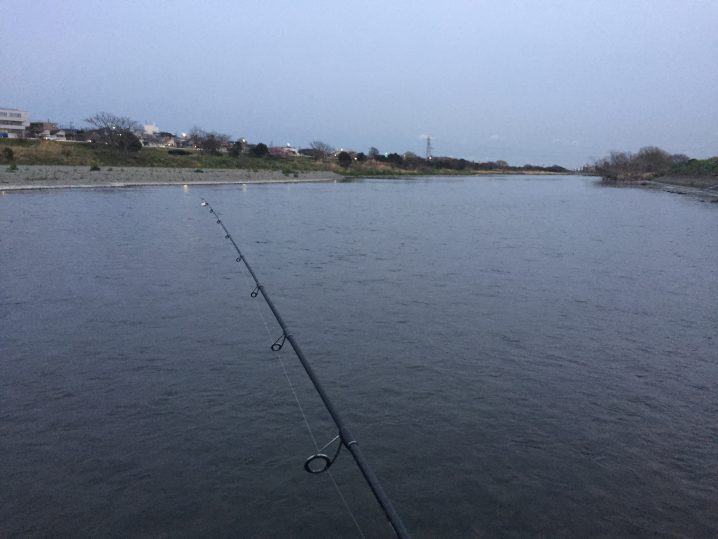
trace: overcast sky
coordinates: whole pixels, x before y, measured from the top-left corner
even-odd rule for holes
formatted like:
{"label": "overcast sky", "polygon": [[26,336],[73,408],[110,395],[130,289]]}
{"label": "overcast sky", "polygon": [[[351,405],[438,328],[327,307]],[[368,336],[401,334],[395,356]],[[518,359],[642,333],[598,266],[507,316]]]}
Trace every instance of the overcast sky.
{"label": "overcast sky", "polygon": [[83,118],[104,110],[178,133],[196,126],[259,142],[305,146],[314,140],[366,152],[371,145],[385,151],[424,153],[427,135],[431,136],[435,154],[482,160],[506,159],[510,164],[580,165],[614,150],[636,150],[649,144],[696,157],[718,156],[718,0],[422,1],[156,1],[1,0],[0,7],[0,106],[28,110],[32,120],[50,120],[81,127]]}

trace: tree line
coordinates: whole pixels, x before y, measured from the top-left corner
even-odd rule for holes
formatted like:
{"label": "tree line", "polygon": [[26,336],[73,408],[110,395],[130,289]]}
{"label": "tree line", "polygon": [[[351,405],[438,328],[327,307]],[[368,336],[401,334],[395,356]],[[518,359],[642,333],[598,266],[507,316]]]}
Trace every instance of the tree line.
{"label": "tree line", "polygon": [[611,152],[605,157],[594,162],[593,166],[588,168],[588,172],[592,172],[599,175],[609,181],[627,181],[647,179],[668,174],[679,169],[682,165],[696,160],[682,153],[671,154],[655,146],[645,146],[635,153],[629,152]]}
{"label": "tree line", "polygon": [[692,161],[689,157],[683,154],[671,154],[655,146],[642,147],[637,153],[614,151],[607,156],[594,162],[593,172],[610,181],[626,181],[646,179],[667,174],[678,165]]}
{"label": "tree line", "polygon": [[[366,153],[347,150],[337,150],[329,144],[316,139],[310,143],[308,148],[298,149],[298,154],[324,162],[333,162],[344,168],[357,164],[381,163],[389,167],[409,171],[417,171],[450,170],[459,172],[484,171],[518,171],[535,170],[560,173],[568,171],[563,167],[556,165],[546,167],[529,164],[521,166],[511,166],[504,160],[477,162],[461,158],[442,156],[424,158],[412,152],[401,153],[382,153],[375,147],[370,147]],[[141,132],[141,125],[129,118],[100,111],[84,120],[92,127],[86,136],[94,143],[126,152],[136,152],[142,148],[142,142],[137,134]],[[263,159],[273,151],[265,143],[249,144],[244,138],[233,142],[230,136],[216,131],[206,131],[196,126],[190,130],[185,139],[189,145],[209,155],[220,155],[224,153],[237,157],[244,154]],[[169,150],[171,153],[184,154],[189,152],[180,148]]]}

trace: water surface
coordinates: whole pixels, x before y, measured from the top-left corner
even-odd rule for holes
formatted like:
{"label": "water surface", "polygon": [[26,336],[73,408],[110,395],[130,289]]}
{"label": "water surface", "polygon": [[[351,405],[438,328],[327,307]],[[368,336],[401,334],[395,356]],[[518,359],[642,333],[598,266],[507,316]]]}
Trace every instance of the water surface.
{"label": "water surface", "polygon": [[[579,177],[500,177],[361,181],[332,184],[76,190],[5,194],[0,205],[0,536],[357,536],[357,530],[328,477],[307,475],[301,465],[314,448],[280,365],[268,347],[281,333],[261,301],[250,299],[251,286],[220,228],[199,204],[202,196],[211,201],[251,262],[344,415],[411,532],[417,536],[718,536],[718,420],[716,336],[718,332],[718,207],[697,200],[653,191],[605,188]],[[331,470],[366,536],[392,534],[351,459],[344,453]],[[281,356],[320,445],[336,435],[315,393],[286,347]]]}

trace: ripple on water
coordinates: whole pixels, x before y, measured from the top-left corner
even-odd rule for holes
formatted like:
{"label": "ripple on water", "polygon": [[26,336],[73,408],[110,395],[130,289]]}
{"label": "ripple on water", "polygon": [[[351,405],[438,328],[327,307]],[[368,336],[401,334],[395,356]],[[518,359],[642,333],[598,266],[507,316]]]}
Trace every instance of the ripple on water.
{"label": "ripple on water", "polygon": [[[718,536],[715,516],[718,422],[715,334],[718,330],[718,257],[717,214],[714,207],[647,191],[599,189],[580,177],[488,180],[373,181],[293,186],[208,187],[15,194],[1,199],[2,242],[0,419],[3,457],[0,461],[0,536],[123,535],[351,536],[356,529],[326,477],[307,477],[301,465],[314,450],[280,365],[268,347],[280,333],[265,307],[249,297],[249,288],[220,232],[197,204],[202,197],[213,200],[348,421],[411,531],[418,536]],[[346,453],[332,469],[366,535],[387,536],[387,524]],[[336,432],[297,362],[283,350],[285,366],[321,445]]]}

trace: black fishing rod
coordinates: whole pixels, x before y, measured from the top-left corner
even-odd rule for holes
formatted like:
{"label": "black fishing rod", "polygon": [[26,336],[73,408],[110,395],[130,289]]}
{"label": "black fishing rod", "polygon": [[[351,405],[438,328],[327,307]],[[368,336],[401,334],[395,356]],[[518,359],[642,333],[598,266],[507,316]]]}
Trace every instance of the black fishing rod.
{"label": "black fishing rod", "polygon": [[[304,463],[305,470],[310,473],[321,473],[327,471],[336,459],[342,446],[346,447],[351,454],[374,495],[398,537],[402,539],[411,537],[394,507],[362,453],[356,440],[350,433],[348,428],[330,399],[298,344],[279,313],[264,287],[259,281],[251,266],[224,224],[212,207],[207,201],[203,199],[201,205],[209,208],[209,212],[216,217],[216,223],[220,225],[225,234],[225,238],[229,240],[238,254],[237,262],[243,262],[255,283],[255,287],[250,296],[254,299],[261,293],[280,327],[283,333],[272,345],[271,349],[276,352],[288,341],[323,402],[340,434],[309,458]],[[338,438],[340,442],[335,453],[331,458],[321,452]]]}

